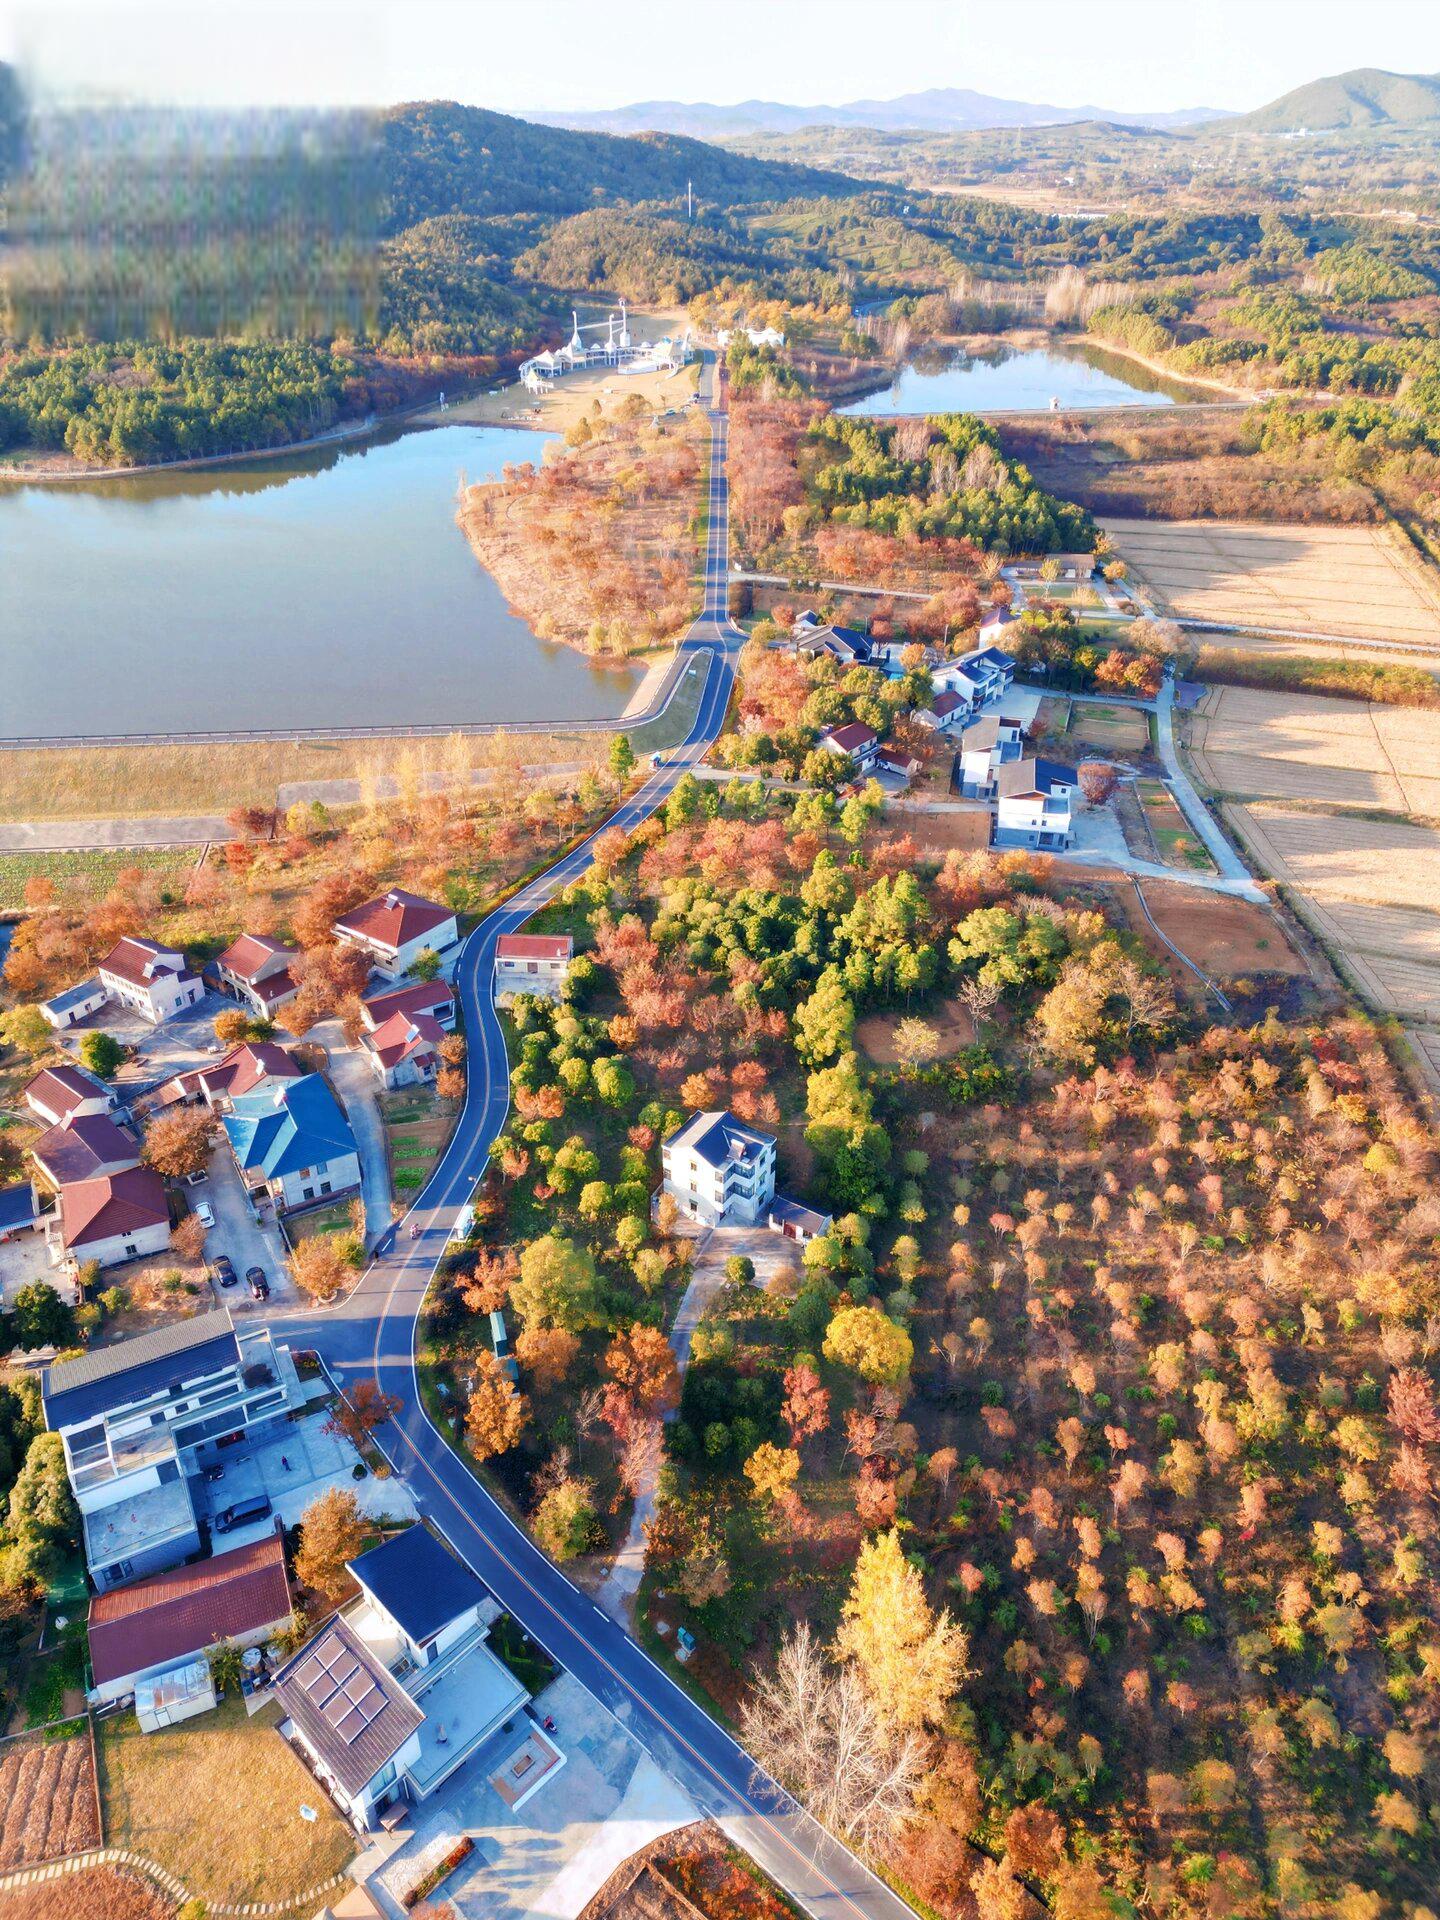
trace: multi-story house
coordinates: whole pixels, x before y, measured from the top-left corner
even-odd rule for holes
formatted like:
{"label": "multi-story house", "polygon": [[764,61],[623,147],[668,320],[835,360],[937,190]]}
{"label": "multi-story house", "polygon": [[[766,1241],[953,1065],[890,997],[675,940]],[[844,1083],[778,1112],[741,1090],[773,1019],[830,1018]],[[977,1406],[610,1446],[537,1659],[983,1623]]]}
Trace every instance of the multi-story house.
{"label": "multi-story house", "polygon": [[502,995],[520,993],[538,994],[557,1000],[561,997],[573,955],[573,938],[569,935],[514,935],[503,935],[496,942],[495,957],[494,994],[497,1001]]}
{"label": "multi-story house", "polygon": [[363,1029],[372,1033],[398,1012],[412,1016],[418,1013],[428,1014],[447,1032],[454,1030],[457,1016],[455,994],[451,985],[441,977],[428,982],[416,982],[368,995],[361,1002],[360,1014]]}
{"label": "multi-story house", "polygon": [[879,738],[874,729],[861,722],[852,722],[836,727],[826,727],[821,730],[818,745],[848,761],[856,774],[867,774],[873,766],[879,749]]}
{"label": "multi-story house", "polygon": [[760,1223],[766,1219],[775,1196],[776,1136],[740,1123],[727,1110],[698,1112],[662,1147],[663,1184],[685,1213],[709,1226]]}
{"label": "multi-story house", "polygon": [[1023,728],[1020,721],[991,713],[967,727],[960,737],[959,748],[961,791],[968,797],[989,798],[994,796],[997,771],[1003,764],[1019,760],[1023,752]]}
{"label": "multi-story house", "polygon": [[427,1798],[463,1764],[483,1753],[484,1770],[512,1810],[543,1785],[565,1764],[565,1755],[525,1711],[529,1693],[485,1643],[501,1609],[479,1579],[422,1525],[415,1525],[348,1563],[361,1597],[330,1620],[277,1674],[274,1690],[284,1716],[280,1727],[357,1830],[363,1833],[378,1825],[390,1807]]}
{"label": "multi-story house", "polygon": [[304,1398],[287,1348],[277,1347],[264,1323],[245,1322],[239,1329],[222,1308],[50,1366],[42,1377],[42,1406],[46,1427],[62,1439],[70,1484],[81,1513],[86,1560],[93,1582],[101,1592],[179,1563],[201,1550],[199,1522],[190,1484],[229,1440],[285,1417]]}
{"label": "multi-story house", "polygon": [[293,969],[300,954],[268,936],[244,934],[218,955],[214,963],[214,976],[221,990],[248,1007],[259,1018],[268,1019],[299,993],[299,982]]}
{"label": "multi-story house", "polygon": [[458,941],[458,924],[455,910],[397,888],[356,908],[335,922],[333,930],[340,943],[361,947],[369,954],[374,969],[387,979],[398,979],[410,970],[423,951],[442,953]]}
{"label": "multi-story house", "polygon": [[358,1190],[362,1179],[355,1136],[333,1092],[321,1075],[312,1073],[298,1078],[268,1081],[246,1094],[233,1098],[223,1123],[234,1157],[253,1201],[264,1196],[280,1212],[288,1212]]}
{"label": "multi-story house", "polygon": [[1071,839],[1073,798],[1079,786],[1076,769],[1042,757],[1032,756],[1001,766],[995,775],[996,809],[995,845],[1063,849]]}
{"label": "multi-story house", "polygon": [[109,1000],[128,1007],[156,1025],[169,1019],[185,1008],[200,1002],[204,992],[203,982],[190,966],[183,953],[162,947],[154,941],[131,936],[119,940],[99,964],[98,976]]}

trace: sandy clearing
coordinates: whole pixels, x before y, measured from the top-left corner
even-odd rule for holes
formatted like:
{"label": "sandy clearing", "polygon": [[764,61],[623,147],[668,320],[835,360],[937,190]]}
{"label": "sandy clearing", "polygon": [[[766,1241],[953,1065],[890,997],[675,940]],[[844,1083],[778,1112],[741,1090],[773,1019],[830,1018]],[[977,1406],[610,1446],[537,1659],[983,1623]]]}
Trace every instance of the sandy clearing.
{"label": "sandy clearing", "polygon": [[1153,921],[1204,972],[1222,980],[1255,973],[1307,974],[1309,970],[1303,957],[1293,949],[1277,916],[1269,908],[1221,894],[1199,891],[1179,883],[1145,881],[1142,890]]}
{"label": "sandy clearing", "polygon": [[[939,1058],[947,1058],[976,1039],[974,1023],[968,1011],[958,999],[952,997],[945,1000],[938,1008],[918,1015],[939,1037]],[[877,1064],[894,1065],[900,1060],[894,1045],[895,1034],[905,1014],[874,1014],[857,1023],[856,1036],[865,1054]]]}
{"label": "sandy clearing", "polygon": [[1277,627],[1296,626],[1375,639],[1440,645],[1440,586],[1388,528],[1287,526],[1215,521],[1158,522],[1117,518],[1100,521],[1120,554],[1173,613],[1190,618]]}

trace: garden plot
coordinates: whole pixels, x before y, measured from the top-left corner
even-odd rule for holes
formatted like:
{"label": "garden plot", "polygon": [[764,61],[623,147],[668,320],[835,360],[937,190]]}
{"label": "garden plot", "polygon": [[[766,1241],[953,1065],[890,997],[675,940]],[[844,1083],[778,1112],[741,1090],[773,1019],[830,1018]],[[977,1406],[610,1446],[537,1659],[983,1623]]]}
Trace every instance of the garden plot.
{"label": "garden plot", "polygon": [[30,1866],[100,1845],[100,1832],[88,1735],[46,1742],[42,1739],[13,1739],[0,1743],[0,1871]]}
{"label": "garden plot", "polygon": [[1440,712],[1371,705],[1324,696],[1221,687],[1210,691],[1192,721],[1192,756],[1201,778],[1215,791],[1245,797],[1307,801],[1322,805],[1375,808],[1440,819]]}
{"label": "garden plot", "polygon": [[1100,522],[1122,556],[1172,615],[1262,629],[1297,628],[1384,641],[1440,646],[1440,595],[1418,561],[1388,528],[1268,525],[1239,522],[1108,520]]}

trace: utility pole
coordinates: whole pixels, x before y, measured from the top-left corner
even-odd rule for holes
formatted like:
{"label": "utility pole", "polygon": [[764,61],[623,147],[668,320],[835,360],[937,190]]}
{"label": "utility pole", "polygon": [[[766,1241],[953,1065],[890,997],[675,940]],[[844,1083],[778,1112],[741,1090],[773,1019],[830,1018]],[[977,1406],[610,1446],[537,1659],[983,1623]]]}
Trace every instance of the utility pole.
{"label": "utility pole", "polygon": [[693,220],[693,181],[687,179],[687,220]]}

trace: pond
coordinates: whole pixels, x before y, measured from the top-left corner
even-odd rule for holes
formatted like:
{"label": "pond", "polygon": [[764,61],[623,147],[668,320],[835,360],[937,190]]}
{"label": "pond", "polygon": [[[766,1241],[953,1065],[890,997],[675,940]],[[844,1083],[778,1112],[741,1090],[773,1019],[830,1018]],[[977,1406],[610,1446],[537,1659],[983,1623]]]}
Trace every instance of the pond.
{"label": "pond", "polygon": [[962,412],[1048,411],[1056,400],[1061,409],[1127,406],[1161,406],[1216,396],[1151,371],[1128,358],[1088,346],[1018,347],[998,342],[993,348],[970,354],[945,347],[924,350],[905,363],[887,388],[840,407],[842,413],[862,416]]}
{"label": "pond", "polygon": [[636,668],[599,669],[569,648],[542,641],[512,612],[455,523],[458,483],[498,476],[505,464],[538,460],[550,435],[458,424],[429,430],[391,431],[348,446],[271,456],[235,466],[51,486],[0,485],[0,736],[294,727],[601,718],[619,714],[638,681]]}

